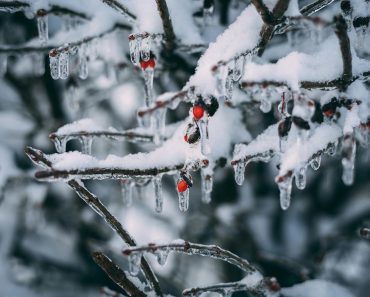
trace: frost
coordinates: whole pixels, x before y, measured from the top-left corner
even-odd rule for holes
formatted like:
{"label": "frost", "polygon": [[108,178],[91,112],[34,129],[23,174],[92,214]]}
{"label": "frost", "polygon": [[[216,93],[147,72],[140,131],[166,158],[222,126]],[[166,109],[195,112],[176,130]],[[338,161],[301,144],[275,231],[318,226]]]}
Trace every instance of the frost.
{"label": "frost", "polygon": [[355,296],[345,288],[337,284],[328,281],[322,280],[316,279],[318,280],[309,280],[304,282],[300,284],[295,285],[289,288],[283,288],[281,292],[284,296],[291,297],[353,297]]}

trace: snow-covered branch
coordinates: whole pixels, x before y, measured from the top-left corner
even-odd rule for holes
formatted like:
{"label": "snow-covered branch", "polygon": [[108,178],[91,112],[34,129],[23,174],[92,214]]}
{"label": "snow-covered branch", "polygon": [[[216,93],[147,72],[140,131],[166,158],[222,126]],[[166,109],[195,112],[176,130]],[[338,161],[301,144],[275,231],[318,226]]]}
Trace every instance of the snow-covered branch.
{"label": "snow-covered branch", "polygon": [[129,11],[124,5],[117,0],[99,0],[101,1],[109,6],[118,12],[124,15],[130,22],[134,22],[136,20],[136,16]]}
{"label": "snow-covered branch", "polygon": [[164,33],[165,47],[168,51],[174,50],[176,37],[174,32],[171,18],[167,5],[166,0],[155,0],[157,5],[157,8],[163,24]]}

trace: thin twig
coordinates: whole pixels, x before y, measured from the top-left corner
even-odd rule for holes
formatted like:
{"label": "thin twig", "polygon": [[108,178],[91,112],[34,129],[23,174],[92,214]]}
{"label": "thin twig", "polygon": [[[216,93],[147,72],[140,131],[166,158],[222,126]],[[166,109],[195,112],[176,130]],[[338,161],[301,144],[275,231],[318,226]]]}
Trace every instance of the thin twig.
{"label": "thin twig", "polygon": [[273,18],[272,14],[262,0],[251,0],[252,5],[253,4],[260,15],[262,19],[265,24],[272,24],[273,22]]}
{"label": "thin twig", "polygon": [[94,252],[92,255],[93,259],[112,280],[120,287],[131,296],[140,297],[148,296],[142,291],[133,283],[128,279],[124,271],[115,264],[113,263],[111,259],[107,257],[104,253],[100,252]]}
{"label": "thin twig", "polygon": [[136,20],[136,16],[131,13],[127,8],[118,1],[116,0],[99,0],[106,4],[112,8],[125,16],[130,22],[134,22]]}
{"label": "thin twig", "polygon": [[323,9],[328,6],[334,2],[338,1],[336,0],[318,0],[316,1],[311,3],[303,7],[300,11],[302,15],[310,16],[311,15]]}
{"label": "thin twig", "polygon": [[164,32],[165,47],[167,51],[171,52],[174,49],[175,45],[175,41],[176,39],[175,34],[173,28],[172,22],[167,5],[166,0],[155,0],[157,5],[158,10],[162,21]]}

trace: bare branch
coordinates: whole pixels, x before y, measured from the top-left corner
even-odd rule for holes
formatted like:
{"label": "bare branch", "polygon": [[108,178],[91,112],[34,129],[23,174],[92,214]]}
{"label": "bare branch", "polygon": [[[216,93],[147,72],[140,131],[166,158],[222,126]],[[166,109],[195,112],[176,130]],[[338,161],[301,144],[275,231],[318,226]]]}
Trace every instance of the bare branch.
{"label": "bare branch", "polygon": [[164,32],[165,47],[169,52],[173,50],[175,46],[175,39],[176,39],[171,19],[167,5],[166,0],[155,0],[157,4],[157,8],[159,12],[160,16],[162,20]]}
{"label": "bare branch", "polygon": [[116,0],[99,0],[106,4],[112,8],[125,16],[130,22],[134,22],[136,20],[136,16],[131,13],[127,8],[118,1]]}
{"label": "bare branch", "polygon": [[225,250],[215,245],[205,245],[193,243],[186,241],[172,243],[159,245],[154,244],[150,244],[146,246],[132,247],[125,249],[122,253],[127,256],[134,253],[144,253],[142,252],[154,253],[159,251],[183,253],[190,255],[199,255],[213,258],[227,262],[239,268],[248,274],[255,273],[259,271],[246,260],[227,250]]}
{"label": "bare branch", "polygon": [[18,1],[0,1],[0,12],[8,12],[12,13],[24,10],[24,9],[29,8],[29,4],[24,2]]}
{"label": "bare branch", "polygon": [[335,17],[335,32],[339,40],[340,47],[342,56],[343,66],[343,73],[342,77],[343,83],[342,88],[344,89],[347,87],[351,80],[352,76],[352,57],[350,45],[350,41],[347,32],[347,27],[346,23],[344,19],[341,15]]}
{"label": "bare branch", "polygon": [[131,296],[140,297],[148,296],[142,291],[133,283],[128,279],[124,271],[117,266],[117,265],[113,263],[111,259],[101,252],[93,252],[92,256],[94,260],[115,283]]}
{"label": "bare branch", "polygon": [[[120,236],[122,240],[130,246],[135,246],[136,244],[135,240],[131,236],[123,227],[121,223],[115,218],[94,194],[87,190],[81,182],[74,180],[69,180],[68,185],[74,190],[75,190],[79,197],[88,205],[100,216],[104,219],[107,224]],[[30,147],[26,147],[25,150],[26,155],[37,165],[50,168],[52,165],[52,163],[42,151],[34,149]],[[150,266],[146,260],[143,257],[141,260],[141,267],[144,274],[151,284],[154,290],[158,296],[163,296],[157,279]]]}
{"label": "bare branch", "polygon": [[310,16],[311,15],[323,9],[328,6],[334,2],[338,1],[336,0],[318,0],[316,1],[311,3],[303,7],[300,11],[302,15]]}
{"label": "bare branch", "polygon": [[253,4],[263,20],[264,23],[267,24],[272,24],[273,22],[273,18],[272,14],[262,0],[251,0],[252,5]]}

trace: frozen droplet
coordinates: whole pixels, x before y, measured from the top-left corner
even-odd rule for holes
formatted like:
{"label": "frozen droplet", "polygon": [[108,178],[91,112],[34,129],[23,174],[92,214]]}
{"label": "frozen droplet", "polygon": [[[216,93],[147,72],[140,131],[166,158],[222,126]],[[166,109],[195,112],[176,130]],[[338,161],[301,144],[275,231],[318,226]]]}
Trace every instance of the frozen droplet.
{"label": "frozen droplet", "polygon": [[202,119],[198,121],[199,130],[201,138],[201,151],[203,155],[208,155],[211,151],[211,150],[209,142],[208,120],[208,117],[203,117]]}
{"label": "frozen droplet", "polygon": [[48,41],[48,16],[46,13],[45,15],[39,16],[37,18],[37,22],[38,34],[41,45],[46,45]]}
{"label": "frozen droplet", "polygon": [[260,110],[265,113],[267,113],[271,111],[272,105],[271,101],[267,98],[263,97],[262,98],[260,102]]}
{"label": "frozen droplet", "polygon": [[144,73],[145,93],[145,106],[148,107],[153,103],[153,84],[154,74],[154,70],[152,67],[148,67],[143,71]]}
{"label": "frozen droplet", "polygon": [[310,163],[311,166],[313,170],[318,170],[320,166],[321,162],[321,155],[318,155],[313,158],[312,159]]}
{"label": "frozen droplet", "polygon": [[140,269],[142,254],[141,252],[132,252],[129,256],[129,273],[133,276],[137,276],[140,270]]}
{"label": "frozen droplet", "polygon": [[81,136],[79,139],[81,143],[81,150],[83,154],[86,154],[91,155],[91,150],[93,139],[93,137],[89,136]]}
{"label": "frozen droplet", "polygon": [[6,54],[0,54],[0,77],[4,76],[6,74],[7,70],[7,62],[8,58]]}
{"label": "frozen droplet", "polygon": [[290,176],[285,176],[282,180],[278,182],[278,185],[280,193],[280,205],[283,210],[285,210],[289,208],[291,199],[292,183],[292,175]]}
{"label": "frozen droplet", "polygon": [[78,74],[81,79],[86,79],[88,76],[88,59],[86,49],[86,45],[84,44],[79,47],[78,52],[79,62],[78,60],[79,66]]}
{"label": "frozen droplet", "polygon": [[140,49],[139,51],[140,43],[140,37],[139,37],[132,34],[129,37],[129,48],[131,61],[134,65],[138,65],[140,60]]}
{"label": "frozen droplet", "polygon": [[141,40],[141,42],[139,46],[140,55],[141,59],[145,61],[149,61],[150,57],[151,45],[151,36],[148,34],[146,34]]}
{"label": "frozen droplet", "polygon": [[232,99],[234,84],[233,78],[233,74],[232,70],[230,70],[225,80],[225,88],[224,86],[225,91],[224,96],[225,94],[225,100],[230,100]]}
{"label": "frozen droplet", "polygon": [[40,76],[44,75],[45,71],[45,64],[44,55],[42,54],[38,54],[38,53],[33,55],[33,71],[36,76]]}
{"label": "frozen droplet", "polygon": [[186,191],[180,192],[178,190],[179,206],[180,211],[185,212],[188,210],[189,204],[189,193],[190,193],[189,189],[184,190]]}
{"label": "frozen droplet", "polygon": [[131,179],[123,179],[125,180],[121,180],[121,191],[122,199],[124,206],[131,206],[132,202],[132,198],[134,183]]}
{"label": "frozen droplet", "polygon": [[159,145],[162,141],[162,136],[164,135],[165,129],[166,109],[164,108],[160,108],[153,112],[152,116],[151,117],[151,129],[152,131],[154,136],[153,140],[154,144]]}
{"label": "frozen droplet", "polygon": [[69,75],[69,52],[65,50],[63,50],[59,55],[59,69],[60,79],[67,79]]}
{"label": "frozen droplet", "polygon": [[343,142],[342,153],[343,154],[342,163],[343,170],[342,175],[342,180],[344,184],[348,186],[353,184],[354,180],[354,167],[355,163],[356,147],[356,142],[354,138],[345,136],[345,138]]}
{"label": "frozen droplet", "polygon": [[166,263],[167,257],[168,259],[169,250],[165,248],[166,249],[160,249],[156,250],[155,254],[157,259],[158,264],[162,266],[164,266]]}
{"label": "frozen droplet", "polygon": [[162,183],[162,176],[160,175],[156,175],[152,180],[154,190],[155,198],[155,210],[157,213],[161,213],[163,209],[163,202]]}
{"label": "frozen droplet", "polygon": [[55,50],[50,53],[49,54],[50,71],[51,77],[55,80],[60,78],[59,58],[59,55]]}
{"label": "frozen droplet", "polygon": [[238,161],[233,167],[234,167],[235,179],[236,183],[241,186],[242,185],[244,181],[244,177],[246,165],[246,162],[242,161]]}
{"label": "frozen droplet", "polygon": [[244,56],[238,56],[240,57],[236,57],[233,62],[234,63],[233,67],[232,78],[234,82],[238,82],[241,78],[242,77],[245,63],[245,59]]}
{"label": "frozen droplet", "polygon": [[66,151],[66,145],[69,139],[66,137],[55,137],[53,140],[55,147],[56,151],[59,153],[65,153]]}
{"label": "frozen droplet", "polygon": [[301,190],[303,190],[306,186],[306,167],[304,166],[295,171],[295,183],[297,188]]}
{"label": "frozen droplet", "polygon": [[211,194],[213,186],[213,177],[211,174],[207,174],[204,170],[201,170],[201,180],[202,198],[202,202],[207,204],[211,202]]}

